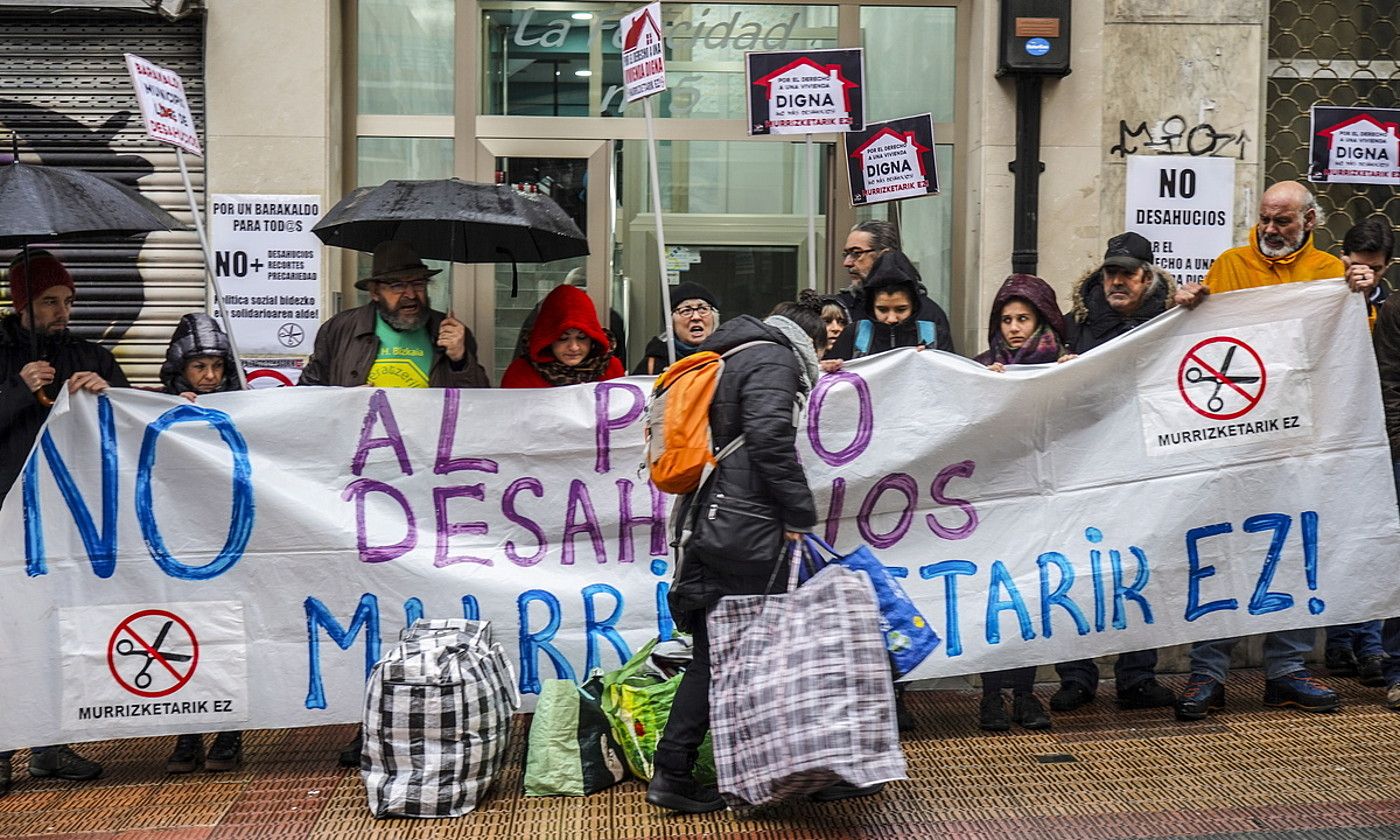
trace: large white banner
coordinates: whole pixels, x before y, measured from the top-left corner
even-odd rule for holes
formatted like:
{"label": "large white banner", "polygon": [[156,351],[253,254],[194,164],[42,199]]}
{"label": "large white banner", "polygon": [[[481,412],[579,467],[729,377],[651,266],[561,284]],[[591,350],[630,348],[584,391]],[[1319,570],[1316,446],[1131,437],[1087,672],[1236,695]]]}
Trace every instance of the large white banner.
{"label": "large white banner", "polygon": [[[484,616],[516,660],[522,692],[536,692],[541,680],[613,667],[671,623],[663,604],[670,574],[665,523],[670,502],[638,477],[645,379],[520,392],[281,388],[201,397],[197,404],[132,389],[60,400],[22,479],[0,508],[0,532],[12,535],[0,569],[0,607],[6,617],[6,679],[0,682],[0,747],[217,728],[307,725],[358,720],[365,670],[413,617]],[[994,372],[954,355],[909,350],[878,355],[820,380],[800,429],[799,443],[828,537],[840,548],[868,542],[919,602],[942,641],[913,677],[953,675],[1221,637],[1382,617],[1400,611],[1400,526],[1363,303],[1337,280],[1215,295],[1194,312],[1174,312],[1068,364]]]}

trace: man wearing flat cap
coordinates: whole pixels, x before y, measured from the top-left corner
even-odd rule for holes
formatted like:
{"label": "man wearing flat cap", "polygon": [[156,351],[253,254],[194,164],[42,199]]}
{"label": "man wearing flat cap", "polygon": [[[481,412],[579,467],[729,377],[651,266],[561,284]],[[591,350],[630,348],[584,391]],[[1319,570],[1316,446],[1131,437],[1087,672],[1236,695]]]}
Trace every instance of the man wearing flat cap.
{"label": "man wearing flat cap", "polygon": [[440,271],[426,267],[408,243],[392,240],[381,243],[374,249],[371,275],[356,282],[356,287],[370,293],[370,303],[336,314],[323,325],[317,335],[314,350],[300,378],[299,385],[446,388],[490,387],[484,370],[478,361],[474,336],[454,315],[431,309],[428,291],[429,280]]}

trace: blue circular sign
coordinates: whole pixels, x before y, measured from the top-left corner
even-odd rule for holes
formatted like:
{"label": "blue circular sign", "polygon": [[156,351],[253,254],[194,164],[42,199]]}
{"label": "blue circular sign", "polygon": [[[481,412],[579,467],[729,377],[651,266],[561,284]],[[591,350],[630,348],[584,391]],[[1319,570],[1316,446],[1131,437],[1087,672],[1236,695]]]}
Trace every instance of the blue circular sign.
{"label": "blue circular sign", "polygon": [[1028,40],[1025,45],[1025,51],[1032,56],[1042,56],[1049,52],[1051,48],[1050,42],[1046,39],[1041,37],[1036,37]]}

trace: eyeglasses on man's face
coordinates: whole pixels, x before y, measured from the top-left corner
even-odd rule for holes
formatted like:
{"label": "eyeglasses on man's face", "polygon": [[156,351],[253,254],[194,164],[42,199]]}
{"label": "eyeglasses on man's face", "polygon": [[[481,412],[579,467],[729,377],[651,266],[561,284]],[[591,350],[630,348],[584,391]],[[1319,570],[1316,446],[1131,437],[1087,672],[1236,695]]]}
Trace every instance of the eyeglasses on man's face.
{"label": "eyeglasses on man's face", "polygon": [[673,310],[674,314],[681,316],[683,318],[689,318],[697,316],[703,316],[715,311],[715,308],[707,304],[695,305],[677,308]]}
{"label": "eyeglasses on man's face", "polygon": [[849,260],[857,260],[866,254],[875,253],[876,249],[869,249],[855,247],[849,248],[842,251],[843,258]]}
{"label": "eyeglasses on man's face", "polygon": [[397,294],[402,294],[411,289],[414,293],[423,294],[428,287],[429,283],[427,279],[381,281],[379,285],[381,289]]}

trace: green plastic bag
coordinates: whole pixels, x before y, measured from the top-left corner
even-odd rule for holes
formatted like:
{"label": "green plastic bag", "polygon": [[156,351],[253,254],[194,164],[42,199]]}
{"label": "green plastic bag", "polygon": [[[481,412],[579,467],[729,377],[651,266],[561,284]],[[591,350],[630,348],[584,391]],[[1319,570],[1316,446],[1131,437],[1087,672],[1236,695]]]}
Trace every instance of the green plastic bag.
{"label": "green plastic bag", "polygon": [[610,721],[601,709],[599,696],[602,690],[600,672],[596,672],[581,688],[569,680],[548,680],[543,683],[528,735],[524,784],[526,796],[582,796],[600,791],[622,781],[626,776],[622,754],[610,731]]}
{"label": "green plastic bag", "polygon": [[[614,735],[623,752],[631,772],[644,781],[653,777],[655,751],[668,718],[674,696],[682,675],[664,679],[647,669],[648,660],[658,640],[654,639],[636,653],[622,668],[604,675],[602,707],[611,724]],[[695,779],[702,784],[715,784],[716,777],[711,740],[708,733],[701,747],[694,772]]]}

